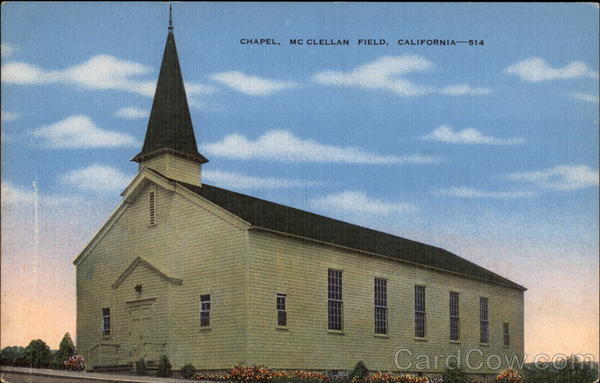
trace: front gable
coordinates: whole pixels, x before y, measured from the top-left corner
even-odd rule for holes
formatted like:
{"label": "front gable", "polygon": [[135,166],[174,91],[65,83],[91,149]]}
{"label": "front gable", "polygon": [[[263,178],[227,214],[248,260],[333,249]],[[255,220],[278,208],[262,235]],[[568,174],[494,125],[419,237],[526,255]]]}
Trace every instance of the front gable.
{"label": "front gable", "polygon": [[144,190],[150,185],[154,185],[174,193],[214,216],[226,221],[239,229],[245,230],[251,227],[249,223],[211,202],[194,193],[177,183],[148,168],[142,168],[139,172],[121,194],[123,199],[107,220],[95,234],[82,251],[73,262],[76,266],[82,263],[106,235],[119,219],[130,207]]}

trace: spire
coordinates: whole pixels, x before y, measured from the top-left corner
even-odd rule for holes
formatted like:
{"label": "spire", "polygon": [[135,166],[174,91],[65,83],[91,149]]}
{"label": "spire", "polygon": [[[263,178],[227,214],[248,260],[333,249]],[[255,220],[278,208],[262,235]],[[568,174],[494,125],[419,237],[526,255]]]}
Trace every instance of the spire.
{"label": "spire", "polygon": [[172,17],[172,6],[170,3],[169,8],[169,25],[168,30],[171,31],[175,28],[173,28]]}
{"label": "spire", "polygon": [[141,162],[164,153],[169,153],[201,164],[209,161],[198,152],[180,67],[173,33],[172,18],[172,10],[170,5],[168,34],[150,116],[144,143],[142,151],[134,157],[131,161]]}

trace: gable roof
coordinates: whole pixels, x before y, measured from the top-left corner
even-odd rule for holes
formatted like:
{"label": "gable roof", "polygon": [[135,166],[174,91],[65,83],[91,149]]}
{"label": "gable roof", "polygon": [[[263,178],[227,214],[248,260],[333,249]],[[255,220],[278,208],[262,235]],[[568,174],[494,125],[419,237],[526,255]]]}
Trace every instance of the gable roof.
{"label": "gable roof", "polygon": [[514,288],[525,291],[524,287],[444,249],[348,223],[298,209],[290,207],[209,185],[196,186],[175,180],[171,180],[248,222],[255,227],[283,233],[388,257],[415,264]]}

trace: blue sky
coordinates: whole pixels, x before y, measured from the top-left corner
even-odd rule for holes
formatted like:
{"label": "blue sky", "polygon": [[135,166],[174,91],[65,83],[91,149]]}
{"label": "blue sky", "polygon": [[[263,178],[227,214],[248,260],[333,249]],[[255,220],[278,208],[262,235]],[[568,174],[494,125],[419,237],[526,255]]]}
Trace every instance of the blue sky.
{"label": "blue sky", "polygon": [[[552,349],[597,352],[598,316],[598,283],[598,8],[592,4],[304,4],[176,3],[173,10],[176,41],[200,152],[211,160],[203,169],[206,182],[444,247],[527,286],[531,352]],[[3,3],[2,22],[2,152],[3,234],[15,234],[11,241],[3,239],[3,265],[24,265],[35,245],[40,264],[52,259],[54,268],[72,277],[70,262],[119,201],[119,193],[138,169],[130,159],[140,150],[165,41],[168,10],[165,3]],[[484,46],[399,46],[398,39],[484,40]],[[536,327],[557,334],[587,334],[590,341],[579,341],[576,335],[565,345],[535,339]],[[288,39],[350,39],[350,46],[289,46]],[[48,228],[38,232],[39,245],[31,244],[33,181],[38,183],[38,224]],[[585,314],[564,314],[566,323],[586,316],[585,324],[558,325],[555,307],[579,307],[589,301]],[[282,45],[242,45],[241,38],[273,38]],[[388,46],[357,46],[357,39],[386,39]],[[549,282],[557,281],[578,299],[575,303]],[[51,238],[66,238],[50,246]]]}

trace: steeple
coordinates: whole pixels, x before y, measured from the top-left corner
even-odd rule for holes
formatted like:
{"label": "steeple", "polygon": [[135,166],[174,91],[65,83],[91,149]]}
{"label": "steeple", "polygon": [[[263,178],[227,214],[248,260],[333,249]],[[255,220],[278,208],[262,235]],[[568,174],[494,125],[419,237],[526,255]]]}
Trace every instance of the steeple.
{"label": "steeple", "polygon": [[[158,171],[169,177],[196,184],[200,184],[200,165],[209,161],[198,152],[188,105],[173,32],[172,15],[172,10],[170,5],[168,34],[146,134],[142,150],[131,160],[140,163],[140,168],[147,167]],[[193,174],[189,174],[191,170],[196,170]],[[185,174],[181,174],[185,167]]]}

